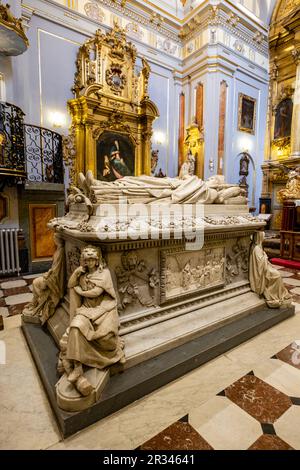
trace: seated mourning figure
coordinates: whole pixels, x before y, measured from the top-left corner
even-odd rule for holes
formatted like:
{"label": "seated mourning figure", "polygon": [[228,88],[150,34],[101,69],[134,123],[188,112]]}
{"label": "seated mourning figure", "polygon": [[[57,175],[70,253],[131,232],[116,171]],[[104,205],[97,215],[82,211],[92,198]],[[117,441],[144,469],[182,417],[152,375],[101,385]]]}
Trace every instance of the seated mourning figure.
{"label": "seated mourning figure", "polygon": [[257,232],[254,237],[255,238],[250,257],[249,273],[250,285],[252,290],[259,295],[263,295],[269,308],[276,308],[290,306],[292,301],[292,297],[284,286],[281,276],[278,270],[272,266],[268,259],[267,255],[264,251],[262,245],[264,238],[264,232]]}
{"label": "seated mourning figure", "polygon": [[61,350],[58,367],[61,373],[66,373],[68,379],[84,397],[93,392],[93,386],[84,375],[84,366],[101,370],[117,363],[124,363],[125,359],[123,349],[124,345],[119,336],[119,318],[117,308],[117,300],[110,272],[106,265],[99,249],[92,246],[87,246],[81,252],[81,266],[77,268],[71,276],[68,285],[70,292],[70,325],[60,342]]}
{"label": "seated mourning figure", "polygon": [[128,176],[112,182],[101,181],[94,179],[92,172],[88,171],[86,177],[81,173],[79,176],[79,184],[90,196],[94,202],[100,203],[118,203],[120,197],[127,198],[128,203],[161,204],[223,204],[230,199],[233,203],[246,204],[245,191],[237,185],[225,184],[224,177],[220,175],[212,177],[207,181],[203,181],[195,175],[185,175],[183,179],[177,178],[158,178],[144,175],[140,176]]}
{"label": "seated mourning figure", "polygon": [[53,257],[53,261],[51,269],[47,273],[33,280],[33,300],[25,306],[22,317],[25,322],[45,324],[49,318],[53,315],[57,306],[64,295],[65,287],[65,264],[64,241],[55,234],[54,236],[54,240],[57,247]]}

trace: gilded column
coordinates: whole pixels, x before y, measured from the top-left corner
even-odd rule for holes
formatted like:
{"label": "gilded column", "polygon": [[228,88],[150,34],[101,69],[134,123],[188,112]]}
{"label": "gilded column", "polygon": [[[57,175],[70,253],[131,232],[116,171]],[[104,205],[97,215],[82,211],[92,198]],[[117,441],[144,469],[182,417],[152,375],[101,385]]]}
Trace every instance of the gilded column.
{"label": "gilded column", "polygon": [[291,139],[291,156],[300,156],[300,118],[299,120],[300,112],[300,45],[297,46],[292,52],[296,65],[296,76],[294,97],[293,114],[292,120]]}

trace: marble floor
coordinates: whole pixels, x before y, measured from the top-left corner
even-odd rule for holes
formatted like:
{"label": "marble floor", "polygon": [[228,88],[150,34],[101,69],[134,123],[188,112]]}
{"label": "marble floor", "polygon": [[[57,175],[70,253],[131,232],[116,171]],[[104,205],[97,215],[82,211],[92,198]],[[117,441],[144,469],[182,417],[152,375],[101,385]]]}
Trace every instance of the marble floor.
{"label": "marble floor", "polygon": [[0,281],[0,314],[4,314],[4,330],[0,332],[0,339],[6,350],[5,364],[0,364],[0,420],[1,424],[0,449],[46,449],[163,450],[264,449],[300,449],[300,272],[278,267],[286,285],[292,294],[296,307],[296,315],[206,364],[67,439],[62,439],[20,327],[20,314],[13,307],[29,300],[19,296],[30,295],[32,278]]}

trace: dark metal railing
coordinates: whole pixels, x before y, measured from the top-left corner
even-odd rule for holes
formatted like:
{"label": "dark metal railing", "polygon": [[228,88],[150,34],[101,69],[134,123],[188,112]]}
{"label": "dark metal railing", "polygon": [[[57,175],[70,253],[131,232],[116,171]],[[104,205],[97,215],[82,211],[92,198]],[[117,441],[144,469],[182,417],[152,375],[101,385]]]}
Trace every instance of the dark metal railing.
{"label": "dark metal railing", "polygon": [[26,177],[25,159],[24,138],[24,125],[23,121],[24,115],[23,111],[18,107],[9,103],[0,102],[0,174],[5,177],[20,179],[25,179]]}
{"label": "dark metal railing", "polygon": [[22,110],[16,106],[8,103],[0,102],[0,184],[13,184],[21,180],[27,180],[31,182],[48,183],[64,183],[62,144],[62,139],[61,135],[53,131],[34,125],[24,124],[24,114]]}
{"label": "dark metal railing", "polygon": [[63,169],[62,146],[62,139],[61,135],[48,129],[43,128],[38,126],[25,124],[24,126],[25,134],[25,151],[26,159],[27,177],[28,181],[35,182],[63,183]]}

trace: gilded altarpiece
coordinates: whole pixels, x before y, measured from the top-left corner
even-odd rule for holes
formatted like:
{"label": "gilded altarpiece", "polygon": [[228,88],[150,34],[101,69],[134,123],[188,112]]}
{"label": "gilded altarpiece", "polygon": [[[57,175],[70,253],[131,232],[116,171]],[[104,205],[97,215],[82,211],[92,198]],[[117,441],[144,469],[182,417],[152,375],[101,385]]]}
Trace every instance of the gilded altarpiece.
{"label": "gilded altarpiece", "polygon": [[263,183],[262,198],[266,198],[270,201],[272,217],[271,222],[271,229],[280,230],[282,205],[277,196],[278,192],[286,185],[288,170],[292,170],[300,164],[300,149],[298,143],[299,128],[296,127],[299,120],[295,106],[295,98],[299,92],[299,84],[297,78],[297,72],[300,43],[300,0],[280,0],[277,5],[272,18],[269,38],[270,50],[270,85],[268,127],[266,139],[265,162],[262,166],[263,174]]}
{"label": "gilded altarpiece", "polygon": [[[127,41],[125,31],[115,24],[113,30],[105,35],[99,30],[79,48],[76,64],[76,71],[73,91],[76,97],[68,102],[69,110],[72,117],[72,123],[70,135],[73,142],[72,149],[72,155],[65,149],[66,158],[71,166],[71,180],[75,179],[76,174],[90,170],[99,177],[110,180],[131,174],[136,175],[146,174],[150,175],[151,169],[151,141],[153,120],[159,115],[156,105],[150,100],[148,92],[148,84],[150,73],[150,67],[146,60],[142,58],[142,66],[137,74],[137,52],[135,47]],[[104,135],[108,137],[106,153],[101,153]],[[99,151],[99,141],[102,145]]]}

